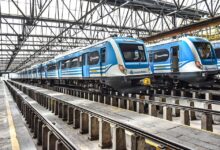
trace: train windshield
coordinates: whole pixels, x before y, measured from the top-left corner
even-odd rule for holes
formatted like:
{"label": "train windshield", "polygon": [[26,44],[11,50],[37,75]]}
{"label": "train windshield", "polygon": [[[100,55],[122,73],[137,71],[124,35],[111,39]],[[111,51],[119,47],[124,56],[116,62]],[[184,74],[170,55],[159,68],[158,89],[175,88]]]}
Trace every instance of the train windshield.
{"label": "train windshield", "polygon": [[119,46],[123,55],[125,62],[145,62],[146,60],[146,59],[145,53],[144,46],[143,44],[134,44],[120,43]]}
{"label": "train windshield", "polygon": [[199,54],[201,59],[211,59],[215,58],[215,57],[211,44],[206,42],[194,42],[194,46],[195,46]]}

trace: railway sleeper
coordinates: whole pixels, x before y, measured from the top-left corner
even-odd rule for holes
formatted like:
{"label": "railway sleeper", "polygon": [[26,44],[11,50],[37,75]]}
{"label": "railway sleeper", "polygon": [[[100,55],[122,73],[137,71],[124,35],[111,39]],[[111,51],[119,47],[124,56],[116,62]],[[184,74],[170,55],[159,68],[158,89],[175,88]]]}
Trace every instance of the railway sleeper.
{"label": "railway sleeper", "polygon": [[214,94],[208,91],[202,90],[185,89],[166,89],[155,88],[151,89],[147,89],[146,91],[146,94],[151,94],[149,93],[156,95],[156,94],[160,94],[174,96],[178,96],[192,98],[197,99],[212,100],[217,97],[219,97],[219,95]]}
{"label": "railway sleeper", "polygon": [[[196,112],[192,110],[189,110],[189,117],[187,117],[188,115],[187,114],[183,115],[184,114],[180,115],[180,112],[185,110],[185,108],[181,109],[177,108],[173,108],[172,106],[167,107],[163,105],[156,105],[150,102],[145,102],[144,100],[150,100],[150,96],[145,96],[143,101],[144,102],[136,101],[134,100],[132,94],[128,94],[128,98],[123,99],[121,98],[117,98],[118,94],[118,92],[114,93],[110,91],[110,96],[104,96],[100,94],[98,94],[98,96],[94,96],[95,94],[91,92],[88,91],[87,94],[90,98],[89,100],[100,102],[97,100],[99,96],[104,98],[104,103],[110,105],[117,107],[118,107],[124,104],[125,104],[127,110],[135,111],[141,113],[146,113],[152,116],[159,117],[161,113],[162,114],[162,118],[170,121],[174,120],[171,118],[176,117],[180,117],[179,119],[182,124],[191,126],[190,125],[190,120],[194,120],[199,119],[201,120],[201,129],[207,130],[209,131],[213,131],[213,121],[209,122],[212,119],[213,119],[213,115],[209,115],[207,116],[211,116],[211,118],[209,117],[210,118],[204,117],[208,115],[206,113]],[[179,100],[173,99],[169,102],[171,104],[180,105]],[[167,102],[167,99],[157,99],[156,97],[155,101],[162,102]],[[194,102],[190,101],[188,106],[190,107],[194,107]],[[70,89],[68,89],[76,92],[76,93],[81,91],[82,90]],[[141,95],[135,94],[136,98],[139,99]],[[173,94],[177,92],[173,90]],[[54,108],[58,111],[58,107]],[[77,126],[76,124],[76,128],[79,128],[78,124]],[[55,115],[57,115],[56,111],[55,110]],[[58,105],[58,102],[55,103]],[[68,88],[64,88],[62,89],[66,89]],[[209,121],[205,121],[208,119]],[[84,93],[86,93],[85,90]],[[210,108],[210,107],[206,107],[208,108]]]}
{"label": "railway sleeper", "polygon": [[[99,146],[102,148],[111,148],[115,150],[124,149],[137,150],[153,148],[157,148],[162,149],[163,145],[154,142],[130,131],[122,128],[106,120],[85,112],[79,108],[65,104],[65,102],[59,102],[59,100],[43,95],[40,93],[35,92],[36,96],[36,101],[41,105],[47,109],[51,108],[51,112],[53,109],[58,111],[53,113],[57,115],[64,120],[69,124],[73,124],[73,128],[79,128],[81,134],[88,134],[88,139],[92,141],[93,140],[99,140]],[[60,139],[56,137],[50,129],[36,116],[30,115],[32,111],[27,104],[24,104],[23,108],[23,113],[26,113],[27,120],[28,124],[31,123],[34,125],[30,127],[32,127],[34,131],[34,137],[38,139],[38,145],[42,145],[42,149],[63,149],[64,145]],[[45,105],[42,101],[46,101],[49,106]],[[28,118],[33,116],[33,120]],[[25,89],[30,91],[32,90],[27,88]],[[39,97],[41,99],[39,102]],[[63,113],[67,113],[64,115]]]}
{"label": "railway sleeper", "polygon": [[58,131],[51,130],[51,125],[48,126],[48,125],[45,120],[47,118],[45,118],[31,106],[31,101],[28,102],[28,97],[12,88],[13,87],[8,86],[10,91],[12,94],[21,112],[25,118],[26,121],[30,130],[33,134],[33,138],[36,138],[37,140],[37,144],[42,146],[42,149],[45,150],[65,150],[70,149],[65,146],[65,144],[60,139],[55,132],[57,132]]}

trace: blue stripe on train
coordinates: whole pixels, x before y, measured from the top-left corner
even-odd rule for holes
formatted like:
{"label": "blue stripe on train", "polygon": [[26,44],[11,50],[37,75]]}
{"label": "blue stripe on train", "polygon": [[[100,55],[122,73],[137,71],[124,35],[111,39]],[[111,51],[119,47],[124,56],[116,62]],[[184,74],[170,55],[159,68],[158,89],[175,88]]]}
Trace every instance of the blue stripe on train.
{"label": "blue stripe on train", "polygon": [[[160,65],[154,66],[155,68],[155,70],[164,70],[171,69],[171,64],[165,64],[167,65],[162,65],[158,66]],[[180,68],[187,64],[188,63],[192,61],[186,61],[181,64],[181,61],[179,67]],[[163,68],[160,68],[161,67]]]}

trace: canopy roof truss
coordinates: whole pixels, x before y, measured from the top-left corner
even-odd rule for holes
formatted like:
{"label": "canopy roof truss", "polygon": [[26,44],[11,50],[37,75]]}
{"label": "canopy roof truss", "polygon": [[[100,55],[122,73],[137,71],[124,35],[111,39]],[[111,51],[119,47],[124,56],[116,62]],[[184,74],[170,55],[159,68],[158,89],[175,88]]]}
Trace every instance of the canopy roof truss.
{"label": "canopy roof truss", "polygon": [[147,37],[165,31],[173,29],[199,21],[206,18],[218,15],[220,5],[218,0],[160,0],[75,0],[0,0],[0,15],[1,19],[0,26],[0,72],[14,72],[30,66],[36,63],[42,62],[52,58],[56,55],[77,47],[82,47],[104,39],[114,34],[121,36],[131,36],[141,38]]}

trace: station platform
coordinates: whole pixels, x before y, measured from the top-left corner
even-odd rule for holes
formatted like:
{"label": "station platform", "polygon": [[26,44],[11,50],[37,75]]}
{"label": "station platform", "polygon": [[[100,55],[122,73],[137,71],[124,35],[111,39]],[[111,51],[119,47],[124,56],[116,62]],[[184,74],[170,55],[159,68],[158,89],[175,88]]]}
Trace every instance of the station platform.
{"label": "station platform", "polygon": [[31,136],[33,136],[31,134],[27,128],[24,120],[15,102],[14,102],[12,97],[7,87],[3,81],[0,81],[0,150],[34,150],[38,149],[38,148],[33,140]]}

